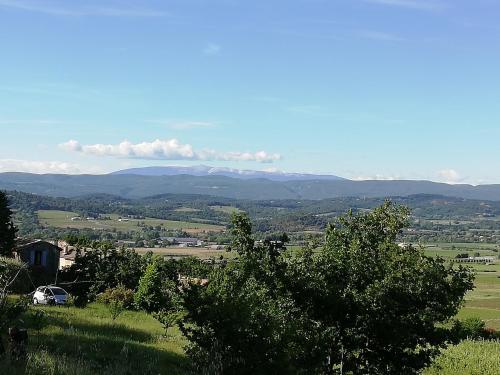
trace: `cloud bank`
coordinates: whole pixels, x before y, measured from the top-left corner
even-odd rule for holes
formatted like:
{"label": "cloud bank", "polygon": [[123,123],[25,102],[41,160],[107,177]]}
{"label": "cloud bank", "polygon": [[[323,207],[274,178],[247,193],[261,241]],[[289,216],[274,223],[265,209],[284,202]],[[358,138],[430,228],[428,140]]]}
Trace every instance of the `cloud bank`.
{"label": "cloud bank", "polygon": [[104,173],[101,170],[93,169],[83,171],[81,167],[75,164],[57,161],[36,161],[12,159],[0,159],[0,173],[7,172],[20,172],[40,174],[77,174],[86,173]]}
{"label": "cloud bank", "polygon": [[104,144],[82,145],[77,140],[70,140],[59,145],[63,150],[81,153],[86,155],[103,156],[111,156],[125,158],[155,160],[190,160],[213,161],[252,161],[262,163],[271,163],[281,159],[281,155],[276,153],[269,153],[264,151],[252,152],[220,152],[213,150],[202,150],[198,151],[188,144],[183,144],[176,139],[172,139],[162,140],[158,139],[151,142],[132,143],[128,141],[123,141],[118,144]]}
{"label": "cloud bank", "polygon": [[456,184],[464,182],[466,178],[462,177],[456,170],[452,169],[445,169],[440,171],[439,170],[438,174],[440,181],[450,184]]}

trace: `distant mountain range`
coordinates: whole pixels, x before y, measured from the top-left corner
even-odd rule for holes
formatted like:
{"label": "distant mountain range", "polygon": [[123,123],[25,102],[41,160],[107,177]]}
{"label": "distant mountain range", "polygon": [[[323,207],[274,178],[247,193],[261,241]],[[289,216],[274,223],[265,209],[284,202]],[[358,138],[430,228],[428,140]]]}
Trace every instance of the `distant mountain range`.
{"label": "distant mountain range", "polygon": [[202,176],[222,176],[241,179],[257,179],[262,178],[274,181],[292,181],[315,180],[346,180],[343,178],[332,175],[322,175],[293,173],[289,173],[278,171],[265,171],[243,170],[227,168],[213,167],[202,165],[197,166],[167,166],[135,168],[127,169],[111,173],[113,175],[129,175],[152,176],[170,176],[179,175]]}
{"label": "distant mountain range", "polygon": [[404,197],[417,194],[430,194],[469,199],[500,201],[500,185],[451,185],[426,181],[360,181],[317,179],[307,180],[275,181],[264,178],[253,178],[243,179],[217,175],[195,176],[186,174],[154,176],[127,174],[122,172],[118,174],[100,175],[60,175],[51,174],[43,175],[23,173],[0,173],[0,190],[13,190],[51,196],[74,197],[92,194],[109,194],[126,198],[140,198],[164,194],[196,194],[239,199],[264,200],[295,199],[299,200],[310,199],[314,200],[341,197]]}

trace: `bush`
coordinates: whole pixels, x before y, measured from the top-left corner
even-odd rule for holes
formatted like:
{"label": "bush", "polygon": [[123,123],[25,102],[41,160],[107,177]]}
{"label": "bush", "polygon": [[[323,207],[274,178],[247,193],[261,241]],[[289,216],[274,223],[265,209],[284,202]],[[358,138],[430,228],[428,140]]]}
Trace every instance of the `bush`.
{"label": "bush", "polygon": [[98,301],[107,305],[115,301],[122,301],[124,308],[129,309],[133,307],[134,299],[134,293],[131,289],[127,289],[127,288],[123,286],[119,286],[115,288],[109,288],[99,295]]}
{"label": "bush", "polygon": [[119,286],[115,288],[110,288],[98,296],[98,301],[106,305],[111,315],[113,322],[118,316],[122,314],[125,309],[133,306],[134,294],[132,290],[128,289],[123,286]]}
{"label": "bush", "polygon": [[468,339],[471,340],[475,340],[487,338],[490,336],[487,331],[485,326],[485,322],[479,318],[475,317],[471,317],[461,321],[459,320],[454,320],[452,328],[452,336],[455,341],[460,341]]}

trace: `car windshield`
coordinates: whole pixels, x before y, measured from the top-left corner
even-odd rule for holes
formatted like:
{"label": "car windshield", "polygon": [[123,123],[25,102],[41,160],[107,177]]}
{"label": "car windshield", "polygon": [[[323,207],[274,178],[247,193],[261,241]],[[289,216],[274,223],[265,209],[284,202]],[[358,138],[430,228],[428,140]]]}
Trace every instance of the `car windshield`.
{"label": "car windshield", "polygon": [[50,288],[50,289],[54,295],[65,295],[67,294],[63,289],[59,288]]}

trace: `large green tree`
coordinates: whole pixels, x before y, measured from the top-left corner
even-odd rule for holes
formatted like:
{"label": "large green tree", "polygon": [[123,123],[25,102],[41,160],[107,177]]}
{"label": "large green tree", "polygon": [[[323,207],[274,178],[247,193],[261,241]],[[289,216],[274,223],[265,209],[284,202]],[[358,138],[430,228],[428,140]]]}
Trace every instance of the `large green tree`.
{"label": "large green tree", "polygon": [[369,213],[357,214],[350,213],[328,227],[324,245],[320,249],[306,248],[298,252],[289,251],[279,242],[254,243],[251,233],[251,224],[247,216],[239,214],[233,218],[234,251],[239,253],[239,259],[227,267],[213,270],[208,287],[196,286],[184,292],[184,303],[187,313],[183,329],[192,344],[188,351],[199,372],[218,374],[301,374],[416,374],[429,363],[446,341],[445,330],[439,327],[457,313],[466,292],[472,288],[473,276],[467,269],[449,267],[443,260],[426,257],[421,249],[410,246],[397,246],[397,236],[407,224],[409,210],[387,203]]}
{"label": "large green tree", "polygon": [[8,198],[4,192],[0,191],[0,256],[12,257],[13,251],[15,245],[15,241],[17,229],[15,227],[12,221],[12,212],[9,207]]}

